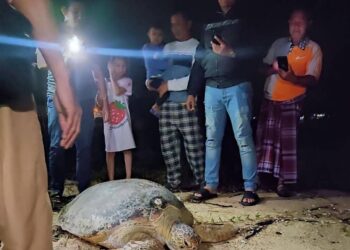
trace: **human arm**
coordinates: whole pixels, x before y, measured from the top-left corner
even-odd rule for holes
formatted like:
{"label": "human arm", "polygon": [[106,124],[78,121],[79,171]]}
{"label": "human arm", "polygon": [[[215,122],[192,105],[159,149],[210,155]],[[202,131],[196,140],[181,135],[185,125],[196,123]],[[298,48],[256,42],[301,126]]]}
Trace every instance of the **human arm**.
{"label": "human arm", "polygon": [[278,74],[278,64],[276,58],[275,52],[277,47],[279,46],[280,40],[281,39],[279,39],[274,42],[273,42],[268,51],[266,55],[263,59],[262,65],[259,68],[259,72],[265,76],[268,77],[274,74]]}
{"label": "human arm", "polygon": [[201,64],[201,60],[204,55],[205,51],[204,47],[200,45],[199,45],[196,50],[195,61],[192,67],[187,91],[188,91],[188,97],[186,103],[186,108],[190,111],[195,111],[196,97],[198,95],[200,90],[205,82],[205,73],[204,69]]}
{"label": "human arm", "polygon": [[[65,66],[63,58],[60,51],[43,47],[40,50],[46,62],[54,75],[56,82],[56,93],[55,102],[59,117],[59,120],[62,130],[61,147],[68,148],[72,145],[80,130],[81,110],[75,99],[73,90],[69,82],[68,72]],[[14,0],[10,3],[29,20],[33,27],[33,36],[38,40],[53,43],[57,42],[57,30],[49,10],[49,0],[33,0],[29,1],[25,0]]]}
{"label": "human arm", "polygon": [[127,91],[125,88],[121,87],[117,84],[114,84],[114,90],[116,95],[119,96],[124,95]]}
{"label": "human arm", "polygon": [[113,83],[114,91],[117,96],[125,95],[126,96],[131,96],[132,94],[132,79],[125,77]]}
{"label": "human arm", "polygon": [[105,122],[108,122],[109,120],[109,109],[107,96],[107,92],[105,82],[101,68],[97,65],[94,65],[92,71],[93,76],[98,88],[98,100],[102,107],[103,118]]}
{"label": "human arm", "polygon": [[318,80],[315,76],[311,75],[297,76],[291,68],[289,68],[289,71],[286,71],[279,69],[278,73],[282,79],[283,79],[296,85],[298,85],[304,87],[311,87],[317,85],[318,81]]}
{"label": "human arm", "polygon": [[323,56],[320,47],[316,44],[313,45],[312,53],[312,57],[310,61],[308,62],[307,69],[305,75],[301,76],[295,74],[291,66],[289,66],[289,70],[287,72],[280,69],[279,68],[278,72],[281,78],[294,84],[297,85],[304,87],[311,87],[317,85],[319,79],[321,74],[322,68],[322,64]]}
{"label": "human arm", "polygon": [[236,57],[236,53],[234,49],[227,43],[217,36],[214,36],[214,38],[217,42],[218,43],[214,43],[212,40],[211,43],[213,52],[219,55],[224,56],[235,58]]}

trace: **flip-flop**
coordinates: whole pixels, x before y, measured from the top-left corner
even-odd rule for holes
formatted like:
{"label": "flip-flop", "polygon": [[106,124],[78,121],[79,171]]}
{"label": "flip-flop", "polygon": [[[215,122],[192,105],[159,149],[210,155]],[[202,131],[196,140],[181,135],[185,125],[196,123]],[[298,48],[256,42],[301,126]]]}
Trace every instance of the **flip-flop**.
{"label": "flip-flop", "polygon": [[[245,191],[242,198],[240,202],[241,205],[246,206],[253,206],[259,203],[260,201],[260,199],[258,195],[257,194],[257,193],[250,191]],[[251,199],[255,201],[252,202],[246,202],[242,201],[245,199]]]}
{"label": "flip-flop", "polygon": [[192,197],[191,202],[196,203],[200,203],[209,199],[215,198],[218,197],[217,193],[212,193],[208,190],[204,188],[203,188],[196,192],[194,193]]}

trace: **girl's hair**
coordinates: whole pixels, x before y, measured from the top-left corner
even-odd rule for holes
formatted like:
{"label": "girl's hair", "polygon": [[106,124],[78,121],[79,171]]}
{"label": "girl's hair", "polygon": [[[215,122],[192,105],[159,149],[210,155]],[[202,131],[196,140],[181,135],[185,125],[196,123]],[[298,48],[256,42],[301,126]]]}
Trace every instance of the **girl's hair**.
{"label": "girl's hair", "polygon": [[128,59],[126,57],[118,56],[112,56],[108,59],[108,63],[111,63],[115,61],[115,60],[119,60],[124,61],[125,64],[128,65]]}

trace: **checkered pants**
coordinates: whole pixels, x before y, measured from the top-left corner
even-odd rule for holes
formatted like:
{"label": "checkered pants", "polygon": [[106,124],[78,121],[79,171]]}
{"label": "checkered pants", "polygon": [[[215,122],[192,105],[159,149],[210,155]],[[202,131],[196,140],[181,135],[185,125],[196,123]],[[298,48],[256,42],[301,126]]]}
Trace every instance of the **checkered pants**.
{"label": "checkered pants", "polygon": [[181,150],[180,141],[182,135],[184,143],[187,158],[195,179],[196,184],[202,184],[204,179],[204,142],[201,134],[196,112],[188,112],[184,104],[165,102],[161,107],[159,123],[162,153],[167,169],[167,181],[173,188],[181,184],[181,176],[180,153]]}

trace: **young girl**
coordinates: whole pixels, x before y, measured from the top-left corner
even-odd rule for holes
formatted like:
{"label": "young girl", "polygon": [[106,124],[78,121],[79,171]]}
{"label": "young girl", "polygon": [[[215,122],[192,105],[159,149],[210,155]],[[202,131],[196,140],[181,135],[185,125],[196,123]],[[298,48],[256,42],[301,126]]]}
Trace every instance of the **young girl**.
{"label": "young girl", "polygon": [[108,69],[110,78],[107,82],[107,94],[109,109],[109,121],[104,123],[104,131],[106,147],[106,156],[108,176],[109,180],[114,180],[115,154],[117,152],[123,151],[126,171],[126,178],[131,178],[132,160],[132,154],[131,149],[135,148],[135,144],[132,132],[130,115],[128,105],[128,98],[132,93],[132,80],[125,76],[127,71],[127,63],[124,58],[116,57],[112,57],[108,63]]}

